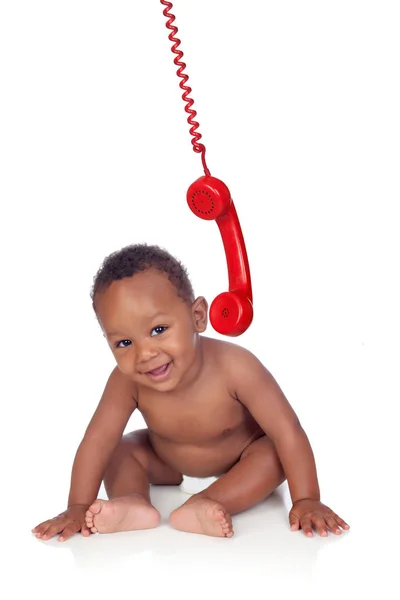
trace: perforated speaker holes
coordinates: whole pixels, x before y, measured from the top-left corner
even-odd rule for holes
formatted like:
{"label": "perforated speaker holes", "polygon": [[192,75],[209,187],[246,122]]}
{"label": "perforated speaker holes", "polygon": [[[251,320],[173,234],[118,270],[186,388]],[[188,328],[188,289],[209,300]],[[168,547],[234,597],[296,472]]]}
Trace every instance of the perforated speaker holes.
{"label": "perforated speaker holes", "polygon": [[[206,215],[207,215],[213,212],[215,207],[214,202],[212,197],[207,191],[203,190],[200,190],[192,194],[192,199],[191,197],[192,204],[195,210],[200,213]],[[199,205],[203,205],[208,201],[206,200],[200,199],[198,198],[196,203],[196,196],[198,196],[198,194],[205,194],[207,197],[211,205],[210,209],[206,211],[201,209]]]}
{"label": "perforated speaker holes", "polygon": [[227,308],[223,308],[225,309],[222,309],[222,315],[224,318],[228,318],[230,314],[229,310]]}

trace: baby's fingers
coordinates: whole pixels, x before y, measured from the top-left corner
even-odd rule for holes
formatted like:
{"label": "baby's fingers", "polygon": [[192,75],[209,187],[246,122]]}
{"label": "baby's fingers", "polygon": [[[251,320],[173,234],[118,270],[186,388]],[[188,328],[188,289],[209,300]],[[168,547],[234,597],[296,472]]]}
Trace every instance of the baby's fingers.
{"label": "baby's fingers", "polygon": [[32,529],[31,532],[36,535],[40,535],[44,530],[49,522],[50,521],[46,521],[42,523],[41,523]]}
{"label": "baby's fingers", "polygon": [[306,536],[311,537],[313,536],[313,532],[311,519],[307,516],[308,517],[303,517],[300,522],[301,523],[301,527],[303,531]]}
{"label": "baby's fingers", "polygon": [[333,533],[337,535],[340,535],[342,532],[335,518],[331,516],[329,516],[325,518],[328,526]]}
{"label": "baby's fingers", "polygon": [[290,512],[289,517],[289,523],[292,531],[297,531],[300,527],[300,521],[298,517],[292,512]]}
{"label": "baby's fingers", "polygon": [[326,537],[328,534],[325,517],[320,515],[314,514],[316,515],[312,515],[311,520],[320,536]]}
{"label": "baby's fingers", "polygon": [[81,534],[85,537],[87,537],[91,535],[91,532],[89,528],[84,524],[81,529]]}
{"label": "baby's fingers", "polygon": [[346,530],[350,529],[350,526],[342,519],[339,516],[334,513],[334,515],[335,519],[338,524],[342,529]]}
{"label": "baby's fingers", "polygon": [[40,524],[33,529],[32,528],[32,533],[38,538],[42,538],[43,534],[47,531],[52,523],[52,520],[48,520]]}
{"label": "baby's fingers", "polygon": [[[64,517],[57,517],[44,523],[41,527],[40,531],[35,534],[37,538],[43,540],[47,540],[51,538],[61,532],[69,525],[71,525],[71,521],[67,524],[67,519]],[[72,525],[75,527],[74,532],[78,530],[80,526]]]}
{"label": "baby's fingers", "polygon": [[69,523],[62,531],[61,535],[58,539],[59,542],[62,542],[68,540],[69,538],[80,530],[80,525],[76,523]]}
{"label": "baby's fingers", "polygon": [[42,526],[40,532],[36,533],[36,537],[40,539],[45,540],[49,539],[55,535],[62,530],[62,526],[60,526],[59,520],[54,520],[54,519],[47,522]]}

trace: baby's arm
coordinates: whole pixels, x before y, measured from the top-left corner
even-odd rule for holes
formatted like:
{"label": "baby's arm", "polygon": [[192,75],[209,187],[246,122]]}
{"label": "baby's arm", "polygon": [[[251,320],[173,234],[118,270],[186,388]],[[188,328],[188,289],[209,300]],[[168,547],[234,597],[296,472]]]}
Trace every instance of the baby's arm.
{"label": "baby's arm", "polygon": [[273,442],[287,478],[293,504],[289,517],[292,530],[302,528],[306,535],[312,535],[313,524],[321,535],[327,535],[326,525],[335,533],[341,533],[339,526],[345,529],[350,528],[341,518],[320,502],[320,494],[314,455],[308,439],[294,411],[274,378],[255,356],[242,348],[236,347],[237,358],[231,357],[230,364],[235,366],[231,370],[230,376],[234,384],[234,390],[239,401],[246,406],[254,418]]}
{"label": "baby's arm", "polygon": [[77,451],[73,465],[70,490],[67,510],[56,517],[37,526],[33,531],[39,539],[48,539],[54,535],[61,533],[59,540],[64,541],[80,529],[84,535],[89,535],[90,531],[85,527],[85,512],[96,498],[103,477],[112,454],[119,442],[129,418],[137,406],[135,398],[135,385],[116,368],[110,376],[99,404],[89,424]]}
{"label": "baby's arm", "polygon": [[68,505],[89,505],[95,500],[108,463],[112,454],[119,442],[129,418],[137,406],[134,394],[134,384],[116,367],[110,376],[99,404],[88,426],[84,436],[77,451],[72,470],[71,484]]}

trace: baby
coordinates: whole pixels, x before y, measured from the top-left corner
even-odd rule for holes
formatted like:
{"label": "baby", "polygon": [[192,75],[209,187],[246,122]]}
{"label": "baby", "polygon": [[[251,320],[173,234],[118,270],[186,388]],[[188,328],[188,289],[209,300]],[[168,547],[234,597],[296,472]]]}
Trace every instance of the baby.
{"label": "baby", "polygon": [[[349,527],[339,516],[321,502],[313,452],[296,415],[274,378],[254,355],[238,345],[202,336],[207,326],[208,305],[204,297],[195,297],[186,270],[179,261],[157,246],[137,243],[107,257],[95,278],[92,292],[93,308],[117,363],[108,380],[103,395],[80,444],[74,461],[67,510],[32,529],[37,538],[47,540],[59,533],[58,541],[65,541],[78,531],[87,537],[92,532],[106,533],[153,528],[160,524],[160,514],[150,501],[149,485],[180,485],[184,475],[200,478],[219,476],[207,489],[193,495],[170,515],[170,524],[177,530],[228,538],[233,535],[232,516],[253,506],[266,498],[287,478],[293,505],[288,518],[292,530],[302,529],[305,535],[312,537],[314,528],[322,536],[328,536],[328,530],[336,534]],[[137,408],[142,415],[148,427],[123,435],[127,422]],[[109,501],[96,499],[103,478]]]}

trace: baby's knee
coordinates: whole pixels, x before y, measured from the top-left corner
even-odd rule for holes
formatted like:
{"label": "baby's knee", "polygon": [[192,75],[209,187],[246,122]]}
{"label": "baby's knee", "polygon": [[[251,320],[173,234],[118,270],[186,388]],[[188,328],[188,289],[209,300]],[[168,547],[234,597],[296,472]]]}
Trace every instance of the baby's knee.
{"label": "baby's knee", "polygon": [[265,471],[271,473],[275,473],[276,478],[281,483],[285,482],[286,476],[278,454],[276,450],[274,445],[272,444],[270,449],[263,455],[263,464]]}
{"label": "baby's knee", "polygon": [[121,439],[118,445],[114,451],[109,464],[109,467],[114,467],[120,464],[127,457],[132,457],[135,459],[146,469],[148,468],[149,460],[149,443],[147,434],[147,430],[138,430],[124,435]]}
{"label": "baby's knee", "polygon": [[270,439],[265,436],[250,444],[241,455],[241,460],[251,457],[251,461],[255,463],[260,471],[264,471],[269,472],[274,471],[284,479],[285,478],[283,468],[274,445]]}

